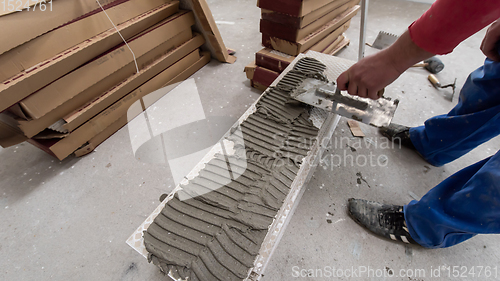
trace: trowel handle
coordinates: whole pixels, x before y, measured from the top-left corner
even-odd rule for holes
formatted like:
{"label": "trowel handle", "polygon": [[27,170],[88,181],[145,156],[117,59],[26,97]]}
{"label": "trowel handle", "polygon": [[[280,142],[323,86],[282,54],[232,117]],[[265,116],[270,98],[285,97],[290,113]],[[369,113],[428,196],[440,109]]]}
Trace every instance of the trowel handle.
{"label": "trowel handle", "polygon": [[435,75],[431,74],[428,76],[428,80],[436,87],[441,87],[440,81],[438,79]]}
{"label": "trowel handle", "polygon": [[[382,89],[377,92],[378,99],[379,97],[380,99],[383,95],[385,91],[385,88]],[[347,88],[349,84],[349,81],[346,85]]]}
{"label": "trowel handle", "polygon": [[410,67],[424,67],[428,65],[428,63],[419,63],[417,64],[416,64]]}

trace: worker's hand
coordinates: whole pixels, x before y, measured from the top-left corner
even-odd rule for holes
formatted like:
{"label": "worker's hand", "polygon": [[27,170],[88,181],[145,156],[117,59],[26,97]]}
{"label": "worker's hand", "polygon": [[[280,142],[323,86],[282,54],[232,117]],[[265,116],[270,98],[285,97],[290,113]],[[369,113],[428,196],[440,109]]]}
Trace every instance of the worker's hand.
{"label": "worker's hand", "polygon": [[375,100],[379,98],[378,91],[381,90],[399,77],[403,71],[398,70],[392,62],[391,58],[386,54],[390,54],[384,50],[374,55],[366,57],[361,60],[352,66],[338,77],[337,84],[340,90],[347,90],[349,94],[371,99]]}
{"label": "worker's hand", "polygon": [[484,54],[490,59],[494,61],[500,62],[500,56],[499,52],[500,46],[499,47],[500,41],[500,19],[492,23],[492,24],[488,29],[484,38],[481,44],[481,49]]}
{"label": "worker's hand", "polygon": [[390,46],[374,55],[366,57],[355,64],[345,72],[340,75],[337,80],[337,85],[340,90],[347,90],[349,94],[366,98],[367,97],[375,100],[379,98],[378,92],[398,78],[404,71],[418,62],[433,56],[434,54],[426,51],[415,44],[412,40],[408,31],[406,31]]}

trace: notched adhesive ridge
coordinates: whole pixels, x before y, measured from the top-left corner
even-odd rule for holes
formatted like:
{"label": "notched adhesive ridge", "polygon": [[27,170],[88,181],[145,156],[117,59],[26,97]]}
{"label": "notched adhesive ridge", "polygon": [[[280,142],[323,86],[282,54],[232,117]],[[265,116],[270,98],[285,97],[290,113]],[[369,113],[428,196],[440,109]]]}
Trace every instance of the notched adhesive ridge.
{"label": "notched adhesive ridge", "polygon": [[[227,140],[234,141],[234,149],[238,152],[233,155],[218,154],[206,164],[196,177],[191,180],[169,201],[144,234],[144,245],[149,253],[148,260],[159,267],[161,271],[177,279],[188,280],[244,280],[252,267],[269,228],[290,191],[291,186],[299,170],[303,160],[317,141],[318,130],[309,119],[309,106],[292,102],[290,94],[305,78],[313,76],[319,79],[326,79],[321,73],[326,69],[325,65],[312,58],[303,58],[277,83],[276,87],[270,87],[256,104],[256,111],[240,124],[241,134],[234,134],[233,130]],[[232,171],[236,169],[244,173],[234,178]]]}

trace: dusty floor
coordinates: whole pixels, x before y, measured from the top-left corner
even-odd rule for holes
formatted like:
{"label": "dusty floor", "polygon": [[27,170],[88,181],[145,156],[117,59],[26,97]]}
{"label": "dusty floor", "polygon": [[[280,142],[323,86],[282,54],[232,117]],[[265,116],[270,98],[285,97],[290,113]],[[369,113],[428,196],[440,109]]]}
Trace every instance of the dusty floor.
{"label": "dusty floor", "polygon": [[[166,164],[149,164],[135,158],[130,144],[129,129],[125,127],[83,159],[70,157],[61,163],[27,143],[0,151],[0,208],[3,230],[0,234],[0,280],[166,280],[162,274],[124,242],[159,203],[159,196],[172,190],[174,185]],[[383,147],[384,140],[372,127],[362,126],[367,138],[362,141],[352,137],[343,118],[334,134],[329,151],[315,173],[265,273],[263,280],[292,280],[303,269],[372,269],[372,275],[387,272],[414,274],[421,269],[425,270],[425,277],[396,278],[395,280],[432,280],[431,271],[442,266],[456,266],[465,266],[468,271],[473,266],[497,266],[500,260],[500,236],[482,235],[449,249],[429,250],[396,244],[374,237],[347,217],[344,206],[348,197],[357,197],[397,204],[404,204],[425,194],[427,190],[460,169],[495,153],[500,144],[500,138],[494,139],[454,162],[441,168],[431,167],[409,150]],[[251,88],[243,72],[244,66],[253,60],[254,53],[261,48],[258,24],[260,13],[255,1],[208,0],[227,46],[237,50],[238,61],[232,65],[224,65],[214,61],[194,75],[206,116],[224,116],[232,123],[258,98],[259,92]],[[422,69],[411,69],[385,90],[388,95],[402,101],[393,121],[412,126],[419,125],[429,117],[449,111],[457,103],[457,94],[451,103],[448,90],[435,90],[427,81],[427,72]],[[391,0],[374,0],[370,2],[367,41],[372,43],[379,30],[400,34],[414,20],[428,8],[430,4]],[[447,67],[438,76],[444,84],[457,78],[457,85],[462,85],[469,72],[481,65],[484,58],[478,47],[484,34],[484,29],[460,45],[453,54],[441,57]],[[347,34],[352,44],[338,56],[356,60],[360,17],[356,15]],[[360,279],[381,280],[385,277],[368,277],[366,272]],[[441,280],[447,280],[448,270],[441,272]],[[372,157],[380,163],[364,162]],[[465,280],[478,279],[466,274]],[[311,278],[315,280],[328,280],[333,278]],[[376,51],[367,47],[368,54]]]}

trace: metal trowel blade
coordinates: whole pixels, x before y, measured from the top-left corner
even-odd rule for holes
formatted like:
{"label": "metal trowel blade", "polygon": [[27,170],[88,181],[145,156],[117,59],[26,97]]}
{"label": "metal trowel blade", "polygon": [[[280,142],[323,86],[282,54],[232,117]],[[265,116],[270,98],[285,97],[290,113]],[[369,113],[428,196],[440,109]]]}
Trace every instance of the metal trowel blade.
{"label": "metal trowel blade", "polygon": [[380,31],[376,39],[372,45],[373,48],[379,49],[381,50],[386,48],[393,44],[398,38],[398,36],[394,34],[389,33],[384,31]]}
{"label": "metal trowel blade", "polygon": [[381,98],[377,100],[368,99],[341,93],[339,89],[334,84],[311,78],[306,78],[292,94],[292,98],[304,103],[329,111],[339,115],[365,123],[377,127],[385,127],[389,125],[393,117],[399,102],[398,100],[391,101],[385,98]]}

